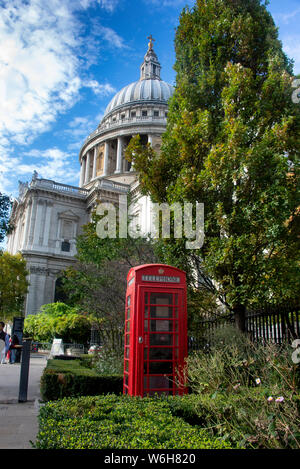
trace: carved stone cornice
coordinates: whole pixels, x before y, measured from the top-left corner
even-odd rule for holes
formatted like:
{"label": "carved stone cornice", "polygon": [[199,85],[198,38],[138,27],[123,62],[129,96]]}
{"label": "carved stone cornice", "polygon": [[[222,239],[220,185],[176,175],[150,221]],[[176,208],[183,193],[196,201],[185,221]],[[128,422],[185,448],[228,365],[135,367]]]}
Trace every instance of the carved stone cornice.
{"label": "carved stone cornice", "polygon": [[59,269],[50,268],[42,266],[30,266],[29,268],[29,272],[33,274],[45,275],[49,276],[50,275],[54,275],[54,276],[58,275],[63,271]]}

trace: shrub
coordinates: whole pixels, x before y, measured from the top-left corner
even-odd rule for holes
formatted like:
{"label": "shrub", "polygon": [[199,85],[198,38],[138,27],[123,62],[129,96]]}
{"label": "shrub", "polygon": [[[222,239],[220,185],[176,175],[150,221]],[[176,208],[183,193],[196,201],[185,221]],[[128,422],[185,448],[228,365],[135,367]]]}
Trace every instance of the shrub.
{"label": "shrub", "polygon": [[297,396],[291,399],[286,399],[282,402],[276,402],[275,397],[272,401],[268,401],[268,394],[262,389],[248,388],[244,387],[236,393],[218,392],[213,395],[208,394],[198,395],[187,395],[181,399],[177,397],[169,398],[169,402],[172,414],[180,417],[192,425],[199,425],[213,436],[217,436],[238,447],[253,449],[261,448],[266,449],[299,448],[299,426],[300,422],[298,413],[299,401]]}
{"label": "shrub", "polygon": [[83,397],[76,399],[65,399],[47,404],[41,408],[39,418],[39,431],[36,442],[35,447],[41,449],[149,449],[157,448],[180,449],[226,449],[231,447],[228,443],[210,435],[204,430],[196,426],[192,426],[181,418],[172,415],[168,401],[163,399],[130,397],[126,396],[107,395],[94,397]]}
{"label": "shrub", "polygon": [[252,343],[246,336],[234,331],[229,327],[219,331],[215,336],[214,344],[209,354],[202,352],[195,353],[187,359],[187,381],[190,388],[196,396],[190,397],[191,401],[181,401],[183,408],[176,404],[176,412],[187,414],[188,421],[200,422],[204,427],[210,427],[212,434],[222,436],[237,444],[253,448],[300,448],[299,431],[300,426],[299,409],[299,365],[293,364],[291,357],[293,350],[289,345],[284,344],[280,346],[270,343],[265,345]]}
{"label": "shrub", "polygon": [[93,365],[96,371],[101,374],[123,374],[124,356],[120,356],[117,352],[109,349],[104,346],[101,351],[97,354],[96,353],[94,358]]}
{"label": "shrub", "polygon": [[49,360],[41,378],[41,395],[43,400],[47,401],[60,399],[66,397],[104,394],[113,392],[117,394],[122,392],[122,385],[123,379],[122,375],[99,375],[95,370],[82,366],[89,362],[88,358],[81,359],[69,361],[55,360]]}

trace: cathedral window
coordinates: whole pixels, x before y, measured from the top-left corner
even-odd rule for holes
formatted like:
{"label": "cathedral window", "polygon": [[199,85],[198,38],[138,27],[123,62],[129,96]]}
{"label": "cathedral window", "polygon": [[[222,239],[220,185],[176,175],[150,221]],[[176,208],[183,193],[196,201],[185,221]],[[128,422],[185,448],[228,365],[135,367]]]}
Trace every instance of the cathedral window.
{"label": "cathedral window", "polygon": [[145,110],[142,111],[142,116],[145,117],[147,116],[147,111]]}
{"label": "cathedral window", "polygon": [[131,112],[131,117],[134,118],[132,117],[136,117],[136,112],[134,111]]}
{"label": "cathedral window", "polygon": [[159,117],[159,111],[155,110],[154,113],[154,117]]}

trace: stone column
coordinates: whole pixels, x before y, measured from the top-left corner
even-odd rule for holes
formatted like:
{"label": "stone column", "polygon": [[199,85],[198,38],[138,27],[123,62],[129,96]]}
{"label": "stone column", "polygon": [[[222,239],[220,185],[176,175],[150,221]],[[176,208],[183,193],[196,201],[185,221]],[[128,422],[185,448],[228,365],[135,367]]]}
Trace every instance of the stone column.
{"label": "stone column", "polygon": [[149,142],[152,147],[152,135],[150,134],[148,134],[148,144]]}
{"label": "stone column", "polygon": [[40,234],[41,230],[42,214],[43,201],[41,200],[39,200],[37,204],[37,209],[35,221],[34,231],[33,246],[37,246],[40,244],[39,241]]}
{"label": "stone column", "polygon": [[43,243],[44,246],[48,246],[49,237],[50,233],[50,229],[51,225],[50,226],[51,218],[51,214],[53,202],[47,201],[45,207],[46,211],[45,222],[44,230]]}
{"label": "stone column", "polygon": [[22,217],[21,217],[20,213],[18,213],[17,224],[16,224],[17,226],[15,230],[14,240],[13,245],[13,254],[15,254],[18,252],[19,246],[20,230],[21,232],[22,220],[21,222]]}
{"label": "stone column", "polygon": [[29,200],[27,205],[25,219],[25,225],[23,238],[22,249],[26,249],[27,245],[28,245],[29,229],[31,216],[31,212],[32,204],[31,200]]}
{"label": "stone column", "polygon": [[94,148],[94,152],[93,167],[92,179],[95,179],[96,177],[96,172],[97,156],[97,148],[99,147],[95,146]]}
{"label": "stone column", "polygon": [[37,207],[37,196],[33,196],[32,201],[32,206],[30,219],[30,223],[28,241],[28,243],[31,247],[33,243],[34,230],[36,217]]}
{"label": "stone column", "polygon": [[85,183],[86,185],[89,181],[90,162],[90,152],[91,151],[87,152],[86,160],[85,175]]}
{"label": "stone column", "polygon": [[123,141],[122,137],[118,137],[117,142],[117,155],[116,168],[115,173],[121,173],[122,169],[122,159]]}
{"label": "stone column", "polygon": [[82,157],[81,161],[80,176],[80,180],[79,187],[82,187],[84,183],[84,161],[85,161]]}
{"label": "stone column", "polygon": [[107,176],[108,174],[108,164],[109,150],[109,146],[108,141],[105,141],[104,154],[104,159],[103,172],[103,176]]}
{"label": "stone column", "polygon": [[57,232],[55,246],[57,253],[60,253],[60,249],[61,235],[61,218],[59,218],[58,221],[57,228]]}

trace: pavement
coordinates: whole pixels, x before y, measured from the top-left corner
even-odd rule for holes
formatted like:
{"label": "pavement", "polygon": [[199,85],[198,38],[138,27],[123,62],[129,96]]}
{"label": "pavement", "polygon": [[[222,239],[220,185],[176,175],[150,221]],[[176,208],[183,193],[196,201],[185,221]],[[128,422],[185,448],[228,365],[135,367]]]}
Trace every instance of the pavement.
{"label": "pavement", "polygon": [[30,441],[35,441],[38,430],[38,416],[40,405],[40,379],[47,362],[46,356],[36,354],[31,354],[30,360],[27,401],[28,402],[18,403],[20,372],[21,364],[0,364],[0,449],[33,449]]}

